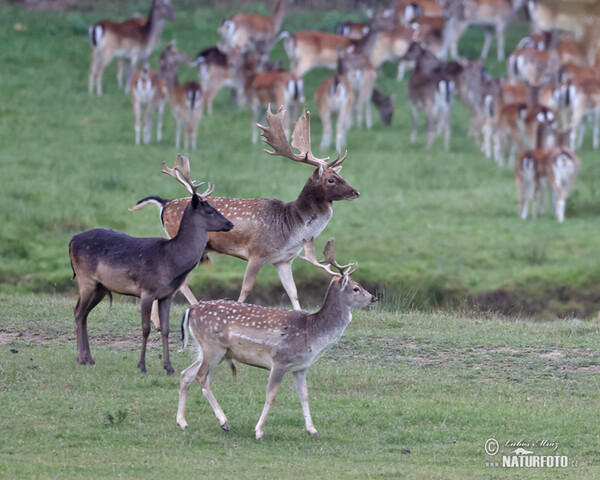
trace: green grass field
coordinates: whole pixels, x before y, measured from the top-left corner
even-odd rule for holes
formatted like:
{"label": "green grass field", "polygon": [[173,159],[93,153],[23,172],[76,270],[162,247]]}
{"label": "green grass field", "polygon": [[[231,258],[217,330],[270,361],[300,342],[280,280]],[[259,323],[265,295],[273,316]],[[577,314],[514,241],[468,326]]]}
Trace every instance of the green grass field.
{"label": "green grass field", "polygon": [[[160,335],[153,331],[149,346],[147,375],[141,376],[136,369],[140,345],[139,310],[128,302],[103,303],[90,315],[90,342],[97,365],[85,367],[75,363],[75,342],[72,321],[73,299],[54,295],[5,295],[0,298],[0,374],[4,409],[0,418],[3,434],[0,440],[0,477],[13,479],[140,478],[295,478],[392,478],[425,479],[558,478],[595,479],[600,474],[598,446],[599,326],[594,322],[564,320],[552,322],[508,321],[496,318],[473,318],[444,314],[358,312],[340,343],[308,371],[309,398],[319,439],[308,438],[291,377],[286,376],[265,427],[265,441],[256,442],[253,430],[263,405],[267,379],[266,371],[240,365],[234,381],[228,367],[222,364],[210,379],[213,392],[227,415],[232,430],[223,432],[196,383],[190,388],[187,412],[188,429],[182,432],[176,424],[178,376],[166,377],[160,358]],[[500,443],[500,456],[515,451],[506,442],[528,442],[535,455],[567,455],[570,466],[558,469],[488,467],[485,463],[501,459],[486,455],[483,445],[492,437]],[[178,372],[193,362],[191,352],[177,353],[179,342],[176,332],[171,338],[173,368]],[[172,313],[173,331],[183,309],[177,305]],[[556,450],[543,442],[560,444]]]}
{"label": "green grass field", "polygon": [[[160,173],[160,162],[174,159],[174,120],[165,111],[163,143],[135,147],[131,100],[117,88],[114,62],[105,72],[103,97],[87,94],[89,60],[88,25],[102,18],[120,18],[147,10],[149,2],[85,2],[73,10],[33,12],[11,4],[0,4],[0,387],[3,409],[0,419],[0,479],[139,478],[399,478],[420,479],[563,478],[592,479],[600,476],[598,447],[599,294],[600,166],[588,133],[581,151],[582,169],[568,202],[564,225],[549,216],[523,222],[517,216],[517,195],[512,171],[485,160],[467,134],[468,114],[458,101],[453,108],[451,151],[445,153],[439,141],[427,152],[422,131],[415,146],[409,143],[410,120],[405,82],[395,81],[395,65],[385,65],[377,84],[382,91],[395,94],[396,111],[392,126],[386,127],[375,117],[372,131],[350,130],[343,177],[362,193],[358,201],[336,203],[332,220],[316,242],[318,251],[333,236],[340,262],[359,262],[355,278],[383,299],[375,311],[357,312],[343,339],[307,374],[312,413],[321,438],[311,441],[303,430],[302,412],[290,378],[286,378],[268,419],[264,443],[254,441],[253,430],[264,401],[267,373],[240,365],[236,381],[225,366],[213,375],[212,388],[230,421],[231,432],[222,432],[197,384],[191,387],[187,415],[189,429],[183,433],[175,423],[179,377],[167,377],[161,367],[159,334],[152,332],[147,375],[141,377],[136,368],[140,345],[139,307],[119,296],[111,309],[105,300],[90,316],[90,340],[97,365],[88,368],[77,365],[73,316],[77,290],[67,255],[70,237],[89,228],[110,227],[137,236],[163,236],[156,209],[128,212],[138,199],[151,195],[173,198],[185,195],[181,187]],[[194,179],[216,184],[214,195],[295,199],[312,168],[264,154],[261,145],[252,145],[250,111],[233,109],[229,92],[221,91],[215,103],[215,113],[200,122],[198,151],[189,153]],[[191,55],[218,41],[216,26],[235,9],[212,9],[176,0],[177,18],[166,25],[162,42],[175,38],[179,49]],[[237,297],[246,263],[214,255],[212,269],[198,268],[188,278],[198,298]],[[501,456],[515,450],[505,442],[527,442],[536,455],[555,454],[543,441],[560,444],[556,452],[569,457],[568,469],[493,468],[483,446],[490,437],[499,440]],[[302,305],[311,310],[320,304],[328,278],[323,272],[298,259],[293,266]],[[358,13],[295,11],[283,24],[289,31],[310,28],[332,31],[337,21],[361,19]],[[289,305],[273,268],[263,268],[250,302]],[[177,373],[192,362],[192,353],[178,353],[178,326],[184,306],[177,302],[172,310],[172,362]],[[471,29],[461,43],[461,52],[475,59],[483,39],[483,31]],[[314,71],[306,76],[307,109],[314,111],[313,90],[330,72]],[[527,29],[518,24],[509,31],[507,49],[512,48]],[[320,142],[321,122],[313,114],[313,145]],[[180,68],[180,79],[197,79],[195,70]],[[488,68],[501,76],[505,66],[489,59]],[[248,5],[246,11],[269,12],[265,5]],[[272,57],[286,58],[280,43]]]}

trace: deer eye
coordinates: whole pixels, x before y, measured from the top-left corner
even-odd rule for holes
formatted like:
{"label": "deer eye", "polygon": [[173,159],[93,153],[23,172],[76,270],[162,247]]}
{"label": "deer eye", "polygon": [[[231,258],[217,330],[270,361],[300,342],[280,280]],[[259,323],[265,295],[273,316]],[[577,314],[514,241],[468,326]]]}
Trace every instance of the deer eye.
{"label": "deer eye", "polygon": [[356,287],[355,286],[353,290],[355,293],[359,293],[360,292],[360,288],[357,286]]}
{"label": "deer eye", "polygon": [[332,178],[329,178],[328,181],[329,184],[334,184],[335,182],[336,181]]}

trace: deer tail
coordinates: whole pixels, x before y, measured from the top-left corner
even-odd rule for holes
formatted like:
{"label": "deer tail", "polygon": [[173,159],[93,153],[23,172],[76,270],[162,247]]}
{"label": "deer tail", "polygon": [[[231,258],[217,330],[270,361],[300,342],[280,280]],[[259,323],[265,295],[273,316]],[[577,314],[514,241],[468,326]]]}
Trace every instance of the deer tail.
{"label": "deer tail", "polygon": [[187,346],[189,339],[188,329],[189,321],[190,308],[187,308],[182,318],[181,328],[182,336],[182,346],[180,350],[177,351],[179,352],[183,352]]}

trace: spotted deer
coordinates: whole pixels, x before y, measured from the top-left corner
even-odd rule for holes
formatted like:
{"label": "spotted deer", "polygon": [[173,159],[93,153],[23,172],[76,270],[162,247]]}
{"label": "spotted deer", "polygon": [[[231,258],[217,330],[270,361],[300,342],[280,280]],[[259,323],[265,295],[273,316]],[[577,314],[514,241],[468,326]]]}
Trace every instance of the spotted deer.
{"label": "spotted deer", "polygon": [[200,185],[190,180],[189,158],[178,155],[175,160],[174,167],[169,169],[163,161],[162,172],[172,177],[185,186],[191,195],[188,204],[181,216],[179,231],[171,239],[159,238],[137,238],[109,229],[93,229],[74,236],[69,243],[69,254],[74,276],[78,280],[79,297],[74,311],[77,341],[77,361],[81,364],[95,364],[90,349],[87,330],[88,313],[108,294],[112,298],[112,292],[140,298],[142,326],[142,347],[138,367],[141,373],[146,373],[145,352],[150,329],[150,316],[153,301],[157,301],[161,328],[164,367],[169,375],[174,372],[170,361],[168,344],[170,307],[173,295],[199,261],[208,240],[207,231],[229,231],[234,225],[208,203],[207,199],[212,191],[211,185],[203,194],[196,193]]}
{"label": "spotted deer", "polygon": [[113,58],[125,59],[128,71],[125,84],[126,93],[128,93],[132,74],[138,63],[145,63],[160,40],[165,21],[174,19],[175,13],[170,0],[154,0],[147,19],[132,18],[119,23],[111,20],[102,20],[89,27],[88,31],[90,44],[92,48],[91,62],[88,86],[89,93],[93,93],[95,84],[97,96],[102,94],[102,80],[103,72]]}
{"label": "spotted deer", "polygon": [[[312,365],[332,346],[338,342],[352,319],[352,309],[377,305],[377,299],[351,278],[351,265],[341,266],[334,260],[333,245],[331,239],[324,249],[328,266],[321,265],[333,276],[320,309],[315,313],[270,308],[224,300],[199,302],[186,310],[182,323],[183,349],[191,341],[199,352],[196,361],[181,373],[177,419],[177,423],[183,430],[189,426],[185,418],[188,391],[194,380],[198,381],[223,430],[229,431],[229,422],[213,394],[209,384],[210,374],[223,359],[233,360],[270,371],[267,388],[266,400],[260,417],[255,427],[255,437],[259,440],[263,439],[265,422],[270,408],[276,397],[282,379],[287,371],[293,373],[295,386],[300,399],[307,432],[311,436],[318,436],[310,414],[305,370]],[[332,271],[332,265],[339,273]]]}
{"label": "spotted deer", "polygon": [[[177,68],[180,64],[191,64],[192,60],[176,48],[174,41],[170,41],[163,50],[159,58],[160,74],[165,81],[169,92],[169,102],[172,114],[176,122],[176,137],[175,142],[176,148],[180,148],[182,129],[184,140],[184,149],[191,148],[196,151],[197,145],[197,132],[199,123],[202,117],[203,107],[203,93],[201,85],[197,82],[190,81],[180,84],[178,79]],[[155,107],[153,103],[150,115]]]}
{"label": "spotted deer", "polygon": [[[268,108],[267,113],[267,126],[259,126],[263,131],[264,141],[275,150],[265,152],[315,167],[295,201],[288,202],[272,199],[243,199],[220,197],[211,197],[211,203],[235,224],[235,230],[227,233],[210,233],[206,251],[233,256],[248,261],[238,301],[243,303],[250,293],[260,270],[265,264],[273,264],[294,309],[300,310],[297,291],[292,274],[292,262],[304,248],[305,255],[299,258],[307,260],[314,259],[314,240],[326,227],[333,214],[333,202],[358,198],[360,194],[338,174],[347,155],[339,156],[331,162],[328,158],[317,158],[312,154],[310,131],[310,113],[305,111],[295,125],[290,146],[283,125],[284,108],[280,108],[276,115]],[[168,235],[172,237],[177,233],[183,212],[190,200],[186,198],[168,200],[154,196],[141,199],[131,210],[137,210],[154,203],[159,209],[161,221]],[[188,301],[195,304],[196,300],[189,291]],[[295,153],[292,149],[296,149],[301,153]]]}
{"label": "spotted deer", "polygon": [[323,126],[322,140],[320,145],[321,149],[327,149],[331,146],[332,128],[332,116],[337,114],[335,144],[336,151],[340,151],[346,146],[346,132],[350,125],[351,119],[351,112],[354,101],[354,95],[349,80],[343,75],[337,75],[326,78],[317,88],[314,97]]}
{"label": "spotted deer", "polygon": [[152,126],[152,115],[148,116],[142,115],[142,111],[147,112],[153,103],[157,106],[157,141],[160,142],[162,138],[162,119],[165,105],[168,95],[168,89],[165,81],[156,71],[149,69],[147,65],[135,72],[131,79],[130,88],[133,109],[135,120],[135,143],[140,145],[140,139],[143,123],[143,142],[146,144],[150,142]]}

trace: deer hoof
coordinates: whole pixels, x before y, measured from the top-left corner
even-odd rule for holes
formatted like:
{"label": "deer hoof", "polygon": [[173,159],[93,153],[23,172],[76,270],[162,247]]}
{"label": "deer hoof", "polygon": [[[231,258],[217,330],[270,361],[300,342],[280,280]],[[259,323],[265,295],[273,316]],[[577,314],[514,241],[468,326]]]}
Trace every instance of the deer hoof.
{"label": "deer hoof", "polygon": [[316,430],[314,431],[309,431],[307,432],[310,437],[313,438],[318,439],[319,437],[319,435],[317,431]]}
{"label": "deer hoof", "polygon": [[223,423],[225,424],[220,425],[222,430],[227,432],[229,431],[229,427],[228,423]]}
{"label": "deer hoof", "polygon": [[167,375],[172,375],[174,374],[174,370],[172,366],[170,365],[166,366],[165,367],[165,368]]}

